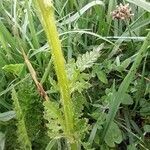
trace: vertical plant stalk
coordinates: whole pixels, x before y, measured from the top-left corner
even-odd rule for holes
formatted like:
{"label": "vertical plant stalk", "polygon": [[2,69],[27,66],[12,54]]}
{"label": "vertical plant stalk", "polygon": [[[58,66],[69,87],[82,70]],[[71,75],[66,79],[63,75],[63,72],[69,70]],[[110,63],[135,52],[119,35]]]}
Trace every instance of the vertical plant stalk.
{"label": "vertical plant stalk", "polygon": [[[39,11],[40,9],[40,14],[42,19],[41,21],[43,25],[44,29],[46,33],[49,45],[51,45],[52,49],[51,51],[54,63],[54,65],[56,73],[58,79],[58,83],[60,88],[61,100],[63,108],[65,120],[65,133],[68,138],[69,139],[73,139],[74,129],[73,108],[71,98],[71,93],[69,88],[69,84],[66,71],[65,68],[65,61],[61,47],[61,43],[59,39],[59,35],[57,31],[57,28],[55,23],[54,10],[51,0],[37,0],[37,4]],[[76,144],[74,143],[71,144],[72,149],[76,149],[77,150]]]}
{"label": "vertical plant stalk", "polygon": [[111,123],[115,117],[116,114],[122,101],[121,100],[122,95],[126,92],[130,84],[133,79],[133,78],[136,73],[137,69],[141,62],[143,57],[145,54],[147,49],[150,44],[150,32],[149,32],[141,48],[138,53],[134,62],[130,70],[127,75],[124,79],[119,88],[117,93],[115,95],[111,100],[111,106],[110,110],[108,114],[108,117],[106,121],[106,124],[103,131],[102,136],[102,142],[109,128]]}

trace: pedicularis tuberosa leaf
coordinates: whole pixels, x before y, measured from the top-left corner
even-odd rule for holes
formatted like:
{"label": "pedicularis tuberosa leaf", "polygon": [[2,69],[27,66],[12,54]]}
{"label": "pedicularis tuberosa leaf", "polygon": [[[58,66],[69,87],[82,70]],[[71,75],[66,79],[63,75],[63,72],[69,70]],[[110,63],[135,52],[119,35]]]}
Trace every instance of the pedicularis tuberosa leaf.
{"label": "pedicularis tuberosa leaf", "polygon": [[17,129],[18,141],[20,145],[20,148],[23,149],[31,150],[32,149],[31,142],[27,133],[26,125],[25,124],[25,120],[22,109],[21,108],[18,98],[17,92],[16,92],[14,88],[12,91],[12,99],[14,102],[14,108],[16,113],[17,123]]}
{"label": "pedicularis tuberosa leaf", "polygon": [[84,54],[78,57],[76,63],[77,67],[80,71],[84,71],[87,67],[88,68],[92,67],[95,62],[96,62],[100,55],[100,51],[103,47],[103,44],[101,45],[93,50],[94,51],[87,52]]}
{"label": "pedicularis tuberosa leaf", "polygon": [[64,119],[63,113],[60,107],[59,108],[59,104],[56,102],[45,101],[44,104],[45,110],[44,114],[44,118],[48,121],[47,126],[48,130],[48,134],[51,139],[58,139],[62,137],[65,137],[65,135],[64,131],[65,125],[63,121]]}
{"label": "pedicularis tuberosa leaf", "polygon": [[[46,135],[46,131],[45,122],[43,116],[43,107],[41,98],[40,98],[32,81],[29,77],[27,81],[25,81],[18,86],[17,86],[15,91],[12,91],[12,98],[14,102],[14,109],[16,113],[17,123],[17,125],[16,123],[18,129],[17,134],[20,145],[20,147],[28,147],[32,145],[33,147],[41,149],[45,148],[48,141],[48,136]],[[44,144],[40,145],[38,145],[42,142]]]}

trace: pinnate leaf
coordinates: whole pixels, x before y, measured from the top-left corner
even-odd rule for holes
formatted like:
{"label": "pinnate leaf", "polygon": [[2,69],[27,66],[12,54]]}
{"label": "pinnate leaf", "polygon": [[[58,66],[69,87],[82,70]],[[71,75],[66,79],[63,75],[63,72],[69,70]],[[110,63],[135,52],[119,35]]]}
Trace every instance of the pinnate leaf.
{"label": "pinnate leaf", "polygon": [[6,71],[7,72],[15,74],[15,75],[19,76],[19,75],[23,69],[24,65],[25,64],[8,64],[10,65],[5,65],[2,69]]}
{"label": "pinnate leaf", "polygon": [[95,62],[96,62],[100,55],[100,51],[103,47],[103,44],[101,44],[101,45],[92,51],[91,52],[87,52],[81,56],[78,57],[76,63],[77,67],[80,71],[84,71],[87,67],[88,68],[92,67]]}

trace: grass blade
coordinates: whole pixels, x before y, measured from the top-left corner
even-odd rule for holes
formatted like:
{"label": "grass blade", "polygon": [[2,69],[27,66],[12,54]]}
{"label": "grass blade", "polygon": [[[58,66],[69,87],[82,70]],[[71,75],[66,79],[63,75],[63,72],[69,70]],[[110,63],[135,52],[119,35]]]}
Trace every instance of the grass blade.
{"label": "grass blade", "polygon": [[150,3],[143,0],[126,0],[126,1],[134,4],[140,7],[149,12],[150,12]]}
{"label": "grass blade", "polygon": [[104,5],[104,3],[103,2],[99,0],[94,0],[96,1],[93,1],[84,6],[81,10],[78,11],[80,12],[75,13],[75,14],[64,21],[59,25],[63,25],[68,24],[74,21],[79,19],[81,16],[82,15],[89,9],[94,6],[97,5],[105,6]]}

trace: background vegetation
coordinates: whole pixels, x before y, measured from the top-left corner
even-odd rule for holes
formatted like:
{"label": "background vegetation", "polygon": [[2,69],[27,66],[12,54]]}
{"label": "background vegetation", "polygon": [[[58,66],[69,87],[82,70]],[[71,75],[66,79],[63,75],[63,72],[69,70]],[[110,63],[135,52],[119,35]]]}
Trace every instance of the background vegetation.
{"label": "background vegetation", "polygon": [[[71,135],[66,134],[64,117],[65,118],[62,101],[61,87],[57,80],[58,74],[56,68],[53,64],[58,57],[52,58],[52,45],[49,46],[47,42],[47,31],[44,32],[42,14],[39,8],[35,3],[41,0],[1,0],[0,3],[0,150],[13,150],[17,149],[32,150],[56,150],[73,149],[70,143],[76,142],[79,148],[87,150],[97,149],[104,150],[114,149],[129,150],[146,150],[150,149],[150,55],[150,35],[149,31],[150,23],[150,5],[149,1],[141,0],[63,0],[53,0],[56,22],[57,27],[61,41],[63,53],[65,58],[65,66],[71,98],[74,127]],[[120,3],[125,4],[129,3],[133,17],[126,19],[113,19],[112,13]]]}

